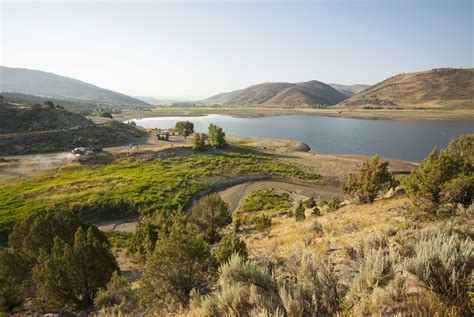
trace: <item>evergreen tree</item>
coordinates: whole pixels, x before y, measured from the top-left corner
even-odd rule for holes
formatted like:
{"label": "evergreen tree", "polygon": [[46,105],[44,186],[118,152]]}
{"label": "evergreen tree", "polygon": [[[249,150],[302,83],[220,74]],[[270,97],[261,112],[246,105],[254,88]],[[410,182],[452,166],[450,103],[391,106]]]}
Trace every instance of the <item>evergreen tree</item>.
{"label": "evergreen tree", "polygon": [[104,287],[110,279],[113,272],[119,270],[115,259],[110,250],[109,245],[103,242],[96,236],[97,232],[91,227],[85,232],[81,227],[77,230],[73,244],[69,244],[57,237],[54,240],[54,244],[50,254],[42,251],[38,259],[38,263],[33,270],[33,280],[37,288],[37,297],[44,302],[47,306],[70,304],[74,304],[80,306],[91,304],[99,288]]}
{"label": "evergreen tree", "polygon": [[437,212],[438,208],[443,204],[450,204],[454,205],[461,204],[467,207],[471,204],[474,196],[474,149],[474,134],[460,136],[458,140],[451,141],[447,149],[439,153],[434,149],[428,157],[424,159],[415,171],[403,181],[408,195],[416,207],[426,211]]}
{"label": "evergreen tree", "polygon": [[203,197],[194,205],[191,212],[191,216],[192,220],[196,225],[199,232],[203,232],[211,228],[216,229],[221,228],[231,223],[232,219],[231,212],[228,205],[218,194],[214,193]]}
{"label": "evergreen tree", "polygon": [[209,246],[196,232],[193,226],[177,223],[171,228],[169,235],[162,234],[156,244],[155,249],[152,254],[148,259],[141,280],[141,286],[142,298],[145,305],[149,307],[153,307],[174,312],[189,305],[190,293],[192,289],[202,294],[208,292],[211,284],[215,276],[216,267],[214,258],[211,255]]}
{"label": "evergreen tree", "polygon": [[296,222],[297,221],[303,221],[305,218],[305,208],[302,202],[300,201],[299,201],[295,212],[294,214]]}
{"label": "evergreen tree", "polygon": [[342,187],[342,190],[356,198],[360,203],[368,203],[374,201],[380,191],[387,190],[396,185],[396,181],[393,177],[392,173],[388,170],[388,162],[380,162],[379,158],[376,156],[371,159],[364,162],[357,172],[357,174],[350,174],[346,182]]}
{"label": "evergreen tree", "polygon": [[227,144],[225,138],[225,134],[221,128],[211,123],[208,128],[208,132],[209,136],[210,144],[213,148],[222,148],[226,146]]}

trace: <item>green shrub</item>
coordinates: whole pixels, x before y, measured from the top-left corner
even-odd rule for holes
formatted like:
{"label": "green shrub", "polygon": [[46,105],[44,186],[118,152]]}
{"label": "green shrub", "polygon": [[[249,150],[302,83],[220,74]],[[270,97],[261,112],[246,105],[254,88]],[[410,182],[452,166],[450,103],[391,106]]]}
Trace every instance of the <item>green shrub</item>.
{"label": "green shrub", "polygon": [[193,289],[200,294],[208,292],[214,278],[215,268],[215,260],[211,255],[209,246],[196,232],[194,226],[175,223],[168,234],[160,234],[153,252],[148,258],[143,273],[140,283],[140,287],[143,303],[147,308],[157,309],[161,311],[175,312],[179,309],[189,306],[190,294]]}
{"label": "green shrub", "polygon": [[210,228],[216,230],[225,226],[232,222],[232,217],[231,212],[228,205],[217,193],[215,193],[205,196],[195,203],[192,209],[191,214],[191,218],[200,232],[204,232]]}
{"label": "green shrub", "polygon": [[327,207],[329,212],[333,212],[339,209],[342,203],[342,200],[337,196],[333,196],[327,203]]}
{"label": "green shrub", "polygon": [[233,253],[237,254],[243,258],[243,259],[247,259],[247,248],[245,242],[241,240],[234,234],[230,234],[223,237],[219,243],[215,252],[215,256],[218,264],[222,264],[228,260]]}
{"label": "green shrub", "polygon": [[135,291],[131,289],[130,282],[116,272],[114,272],[111,279],[107,284],[105,288],[100,288],[94,300],[94,303],[97,308],[101,309],[103,313],[118,311],[121,313],[130,313],[138,308],[138,297]]}
{"label": "green shrub", "polygon": [[374,201],[380,191],[385,191],[396,185],[396,181],[391,173],[388,169],[388,162],[380,162],[379,158],[376,156],[371,159],[364,162],[357,172],[357,174],[350,174],[342,189],[344,192],[349,194],[356,198],[360,203],[368,203]]}
{"label": "green shrub", "polygon": [[303,221],[305,218],[305,208],[302,202],[300,201],[299,201],[296,209],[294,214],[296,222],[297,221]]}
{"label": "green shrub", "polygon": [[19,285],[8,279],[0,276],[0,313],[10,313],[21,306],[25,298],[23,291]]}
{"label": "green shrub", "polygon": [[312,208],[316,206],[316,202],[314,198],[313,197],[309,197],[309,198],[305,200],[304,204],[306,208]]}
{"label": "green shrub", "polygon": [[115,259],[110,250],[109,246],[96,236],[96,233],[91,226],[86,233],[81,227],[77,230],[73,244],[69,244],[56,237],[50,254],[42,252],[38,259],[38,264],[34,267],[33,274],[33,280],[37,288],[37,298],[49,306],[61,306],[67,304],[75,304],[81,306],[93,303],[94,298],[99,288],[104,287],[112,276],[112,273],[119,270]]}
{"label": "green shrub", "polygon": [[313,207],[311,215],[316,217],[321,215],[321,212],[318,206],[314,206],[314,209]]}
{"label": "green shrub", "polygon": [[254,221],[255,227],[258,231],[263,231],[271,227],[271,222],[272,224],[271,218],[265,215],[260,215],[262,216],[257,216]]}

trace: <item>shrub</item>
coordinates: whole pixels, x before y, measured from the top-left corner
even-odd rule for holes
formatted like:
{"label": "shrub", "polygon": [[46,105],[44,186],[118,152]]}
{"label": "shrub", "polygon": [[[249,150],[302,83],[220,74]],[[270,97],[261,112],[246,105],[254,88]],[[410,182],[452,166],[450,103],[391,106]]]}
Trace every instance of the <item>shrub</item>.
{"label": "shrub", "polygon": [[302,202],[300,200],[297,206],[296,210],[294,214],[296,222],[297,221],[303,221],[305,218],[305,208]]}
{"label": "shrub", "polygon": [[192,122],[186,121],[178,121],[175,126],[176,132],[180,135],[184,136],[186,138],[193,133],[194,133],[194,125]]}
{"label": "shrub", "polygon": [[85,232],[81,227],[77,230],[73,244],[69,244],[56,237],[50,254],[42,252],[33,271],[33,280],[37,288],[37,294],[38,298],[48,305],[54,305],[75,304],[80,306],[84,305],[91,304],[99,288],[105,286],[110,279],[114,271],[118,271],[118,267],[114,257],[111,252],[109,246],[96,236],[97,232],[91,227]]}
{"label": "shrub", "polygon": [[316,217],[321,215],[321,212],[319,208],[317,207],[319,206],[314,206],[314,209],[313,207],[311,215]]}
{"label": "shrub", "polygon": [[193,148],[192,146],[193,151],[202,151],[205,149],[206,145],[206,140],[207,136],[205,134],[201,133],[196,133],[194,134],[193,143]]}
{"label": "shrub", "polygon": [[45,101],[44,103],[48,108],[53,109],[55,108],[54,103],[51,101]]}
{"label": "shrub", "polygon": [[333,212],[339,209],[342,203],[342,201],[339,197],[335,196],[333,196],[327,203],[327,207],[329,212]]}
{"label": "shrub", "polygon": [[210,141],[210,145],[214,148],[221,148],[226,147],[227,143],[225,139],[225,134],[221,128],[211,123],[208,128],[208,133]]}
{"label": "shrub", "polygon": [[107,283],[106,288],[100,288],[94,301],[96,307],[100,308],[104,312],[115,311],[119,311],[122,313],[130,313],[138,307],[138,297],[136,293],[132,290],[129,282],[125,278],[120,276],[117,272],[114,272],[110,281]]}
{"label": "shrub", "polygon": [[0,277],[0,313],[10,313],[14,310],[20,307],[20,306],[24,300],[23,292],[19,285],[6,278]]}
{"label": "shrub", "polygon": [[220,266],[219,271],[219,289],[198,301],[194,304],[191,311],[191,315],[206,316],[249,316],[256,310],[267,309],[272,312],[281,307],[281,301],[278,294],[279,288],[277,281],[270,275],[268,271],[262,268],[252,261],[245,260],[240,256],[234,253],[229,260]]}
{"label": "shrub", "polygon": [[413,240],[413,247],[415,255],[405,261],[405,267],[408,271],[417,276],[419,280],[431,290],[437,293],[445,300],[448,305],[455,305],[466,310],[468,309],[467,304],[469,300],[467,293],[470,289],[470,283],[474,266],[474,243],[469,238],[464,240],[456,233],[450,233],[443,230],[435,229],[429,229],[422,232]]}
{"label": "shrub", "polygon": [[271,218],[265,215],[260,215],[262,216],[257,216],[254,221],[256,229],[259,231],[263,231],[271,227],[271,222],[272,224]]}
{"label": "shrub", "polygon": [[387,285],[388,283],[394,276],[393,260],[389,253],[383,247],[378,249],[370,249],[366,250],[360,266],[358,274],[354,278],[351,287],[351,293],[358,298],[362,297],[365,294],[369,294],[377,287],[381,287]]}
{"label": "shrub", "polygon": [[311,223],[311,228],[315,233],[320,234],[323,232],[323,228],[321,224],[317,221],[313,221],[312,225]]}
{"label": "shrub", "polygon": [[300,257],[296,273],[297,284],[309,294],[308,299],[310,303],[311,311],[317,316],[333,316],[338,310],[338,298],[340,297],[339,286],[337,279],[331,264],[327,257],[313,254],[308,252],[303,252]]}
{"label": "shrub", "polygon": [[245,242],[241,240],[234,234],[230,234],[223,237],[219,243],[215,252],[215,256],[218,263],[221,264],[225,262],[229,259],[231,255],[235,253],[242,257],[243,259],[247,259],[247,248]]}
{"label": "shrub", "polygon": [[100,117],[113,119],[113,117],[111,113],[109,112],[101,112],[100,115]]}
{"label": "shrub", "polygon": [[312,197],[311,197],[306,200],[305,200],[304,204],[306,208],[314,208],[316,206],[316,202],[314,198]]}
{"label": "shrub", "polygon": [[203,197],[193,206],[191,213],[191,217],[196,226],[200,232],[204,232],[210,228],[214,230],[221,228],[231,223],[232,219],[231,212],[228,205],[218,194],[214,193]]}
{"label": "shrub", "polygon": [[153,253],[148,257],[141,280],[141,291],[143,303],[148,307],[171,312],[189,305],[191,290],[195,289],[200,294],[207,293],[212,282],[215,270],[215,261],[210,252],[208,244],[195,231],[193,226],[175,223],[168,234],[161,234],[157,242]]}
{"label": "shrub", "polygon": [[346,182],[342,187],[342,190],[356,198],[360,203],[368,203],[374,201],[380,191],[385,191],[397,184],[392,174],[388,169],[388,162],[380,162],[379,158],[376,156],[371,159],[364,162],[357,172],[357,174],[350,174]]}

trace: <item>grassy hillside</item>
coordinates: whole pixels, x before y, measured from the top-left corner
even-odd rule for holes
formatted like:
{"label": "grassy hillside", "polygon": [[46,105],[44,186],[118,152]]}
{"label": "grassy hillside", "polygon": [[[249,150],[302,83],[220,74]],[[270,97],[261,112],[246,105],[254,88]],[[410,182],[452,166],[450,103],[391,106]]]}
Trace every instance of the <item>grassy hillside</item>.
{"label": "grassy hillside", "polygon": [[459,108],[474,109],[474,69],[435,69],[430,71],[402,74],[389,78],[338,104],[338,106],[351,107],[378,106],[376,107],[393,107],[412,108],[416,107],[437,108]]}
{"label": "grassy hillside", "polygon": [[0,66],[0,91],[5,92],[15,92],[50,97],[72,99],[94,102],[105,103],[113,105],[149,105],[145,102],[120,93],[105,89],[71,78],[36,70],[25,69]]}

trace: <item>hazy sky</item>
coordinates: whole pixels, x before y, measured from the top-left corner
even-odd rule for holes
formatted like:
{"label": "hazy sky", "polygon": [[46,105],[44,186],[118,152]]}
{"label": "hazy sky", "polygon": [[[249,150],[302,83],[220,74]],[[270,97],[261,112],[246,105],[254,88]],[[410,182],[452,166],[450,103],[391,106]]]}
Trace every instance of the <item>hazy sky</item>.
{"label": "hazy sky", "polygon": [[268,81],[303,81],[315,79],[330,83],[354,84],[359,83],[373,84],[387,77],[401,73],[443,67],[473,67],[474,0],[418,1],[358,1],[250,2],[246,1],[218,2],[195,2],[80,1],[26,2],[1,0],[1,65],[42,70],[82,80],[106,88],[134,95],[160,96],[201,97],[245,87],[252,84]]}

